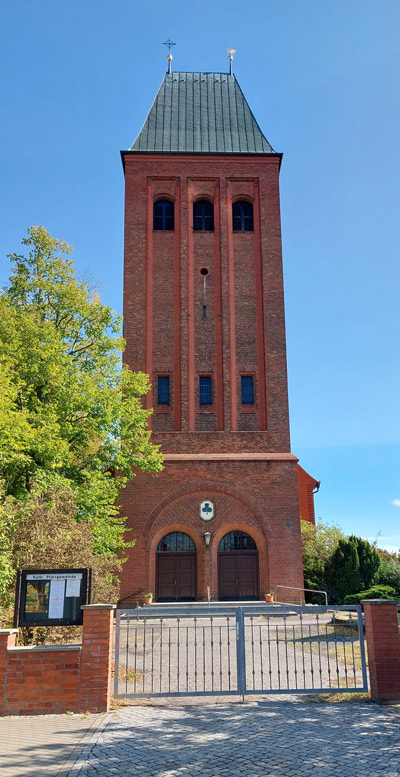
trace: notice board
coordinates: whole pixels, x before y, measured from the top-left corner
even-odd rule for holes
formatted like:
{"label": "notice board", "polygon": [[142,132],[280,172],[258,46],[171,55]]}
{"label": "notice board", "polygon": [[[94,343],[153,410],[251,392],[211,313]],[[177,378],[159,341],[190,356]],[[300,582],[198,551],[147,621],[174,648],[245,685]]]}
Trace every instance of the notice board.
{"label": "notice board", "polygon": [[66,569],[26,569],[18,571],[14,619],[14,626],[46,626],[81,625],[83,621],[82,605],[90,603],[91,595],[91,569],[83,568]]}

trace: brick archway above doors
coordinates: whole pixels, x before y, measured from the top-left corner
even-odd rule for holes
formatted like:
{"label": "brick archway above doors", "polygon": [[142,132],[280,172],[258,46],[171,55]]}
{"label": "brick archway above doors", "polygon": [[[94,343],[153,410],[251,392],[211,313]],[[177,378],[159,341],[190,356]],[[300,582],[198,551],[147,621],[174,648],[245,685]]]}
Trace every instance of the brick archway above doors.
{"label": "brick archway above doors", "polygon": [[[193,496],[200,502],[208,498],[219,501],[226,502],[232,500],[234,508],[230,505],[226,511],[230,517],[225,520],[234,520],[237,514],[239,520],[244,521],[265,533],[269,545],[274,542],[273,536],[265,510],[261,511],[257,505],[249,501],[247,496],[238,489],[215,481],[202,480],[201,482],[190,482],[168,493],[149,514],[144,527],[143,535],[148,537],[153,536],[154,531],[158,531],[159,523],[158,519],[161,514],[169,516],[171,523],[179,523],[182,513],[182,506],[185,511],[187,498],[192,501]],[[198,517],[198,504],[194,509],[194,514]],[[187,518],[185,514],[185,526]]]}
{"label": "brick archway above doors", "polygon": [[[149,570],[149,587],[155,591],[156,583],[156,549],[159,541],[166,534],[173,531],[181,531],[188,534],[195,542],[197,554],[197,595],[200,600],[206,598],[208,586],[213,598],[218,599],[218,561],[217,554],[219,541],[223,535],[232,530],[244,531],[254,539],[259,553],[258,591],[262,593],[269,588],[268,569],[268,553],[273,552],[273,542],[269,542],[264,533],[261,521],[253,509],[242,498],[238,499],[236,495],[207,484],[192,490],[185,489],[184,493],[174,494],[163,500],[161,508],[157,514],[153,510],[151,527],[147,522],[148,535],[143,534],[141,543],[147,547]],[[210,521],[203,521],[199,514],[200,502],[210,498],[215,503],[215,517]],[[206,547],[204,540],[205,531],[212,533],[210,546]]]}

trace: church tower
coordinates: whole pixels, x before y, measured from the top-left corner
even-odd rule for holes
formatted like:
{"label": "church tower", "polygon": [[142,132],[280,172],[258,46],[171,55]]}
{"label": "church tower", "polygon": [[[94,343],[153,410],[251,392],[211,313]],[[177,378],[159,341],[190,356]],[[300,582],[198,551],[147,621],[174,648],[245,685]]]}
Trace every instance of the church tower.
{"label": "church tower", "polygon": [[274,151],[259,127],[234,74],[167,72],[139,135],[129,150],[122,152],[126,183],[125,216],[124,330],[127,345],[124,358],[131,368],[149,373],[152,388],[145,402],[155,410],[150,420],[153,442],[160,444],[165,458],[164,471],[157,476],[139,473],[124,490],[122,511],[128,518],[136,543],[123,570],[121,597],[129,597],[137,591],[153,591],[156,601],[181,601],[207,598],[207,587],[215,600],[257,600],[277,584],[301,588],[303,584],[296,458],[290,451],[279,194],[279,173],[282,155]]}

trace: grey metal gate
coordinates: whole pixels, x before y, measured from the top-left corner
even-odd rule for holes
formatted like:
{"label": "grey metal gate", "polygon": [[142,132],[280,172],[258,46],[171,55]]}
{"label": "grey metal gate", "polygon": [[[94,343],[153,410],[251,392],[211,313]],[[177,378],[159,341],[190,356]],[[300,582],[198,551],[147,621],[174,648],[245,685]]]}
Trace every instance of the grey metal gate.
{"label": "grey metal gate", "polygon": [[153,606],[133,610],[117,610],[116,622],[115,667],[114,692],[116,697],[140,697],[206,695],[289,694],[336,692],[346,693],[368,691],[361,607],[356,606],[338,607],[312,607],[253,605],[195,605]]}

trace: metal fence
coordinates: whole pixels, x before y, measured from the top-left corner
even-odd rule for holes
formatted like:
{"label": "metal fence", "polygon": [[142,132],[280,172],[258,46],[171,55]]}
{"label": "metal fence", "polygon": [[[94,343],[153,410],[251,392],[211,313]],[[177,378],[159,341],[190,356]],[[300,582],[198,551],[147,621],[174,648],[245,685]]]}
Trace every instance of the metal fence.
{"label": "metal fence", "polygon": [[362,614],[360,607],[289,607],[260,605],[224,606],[216,605],[156,606],[117,611],[116,628],[114,693],[116,697],[131,697],[209,695],[286,694],[367,691],[367,681]]}

